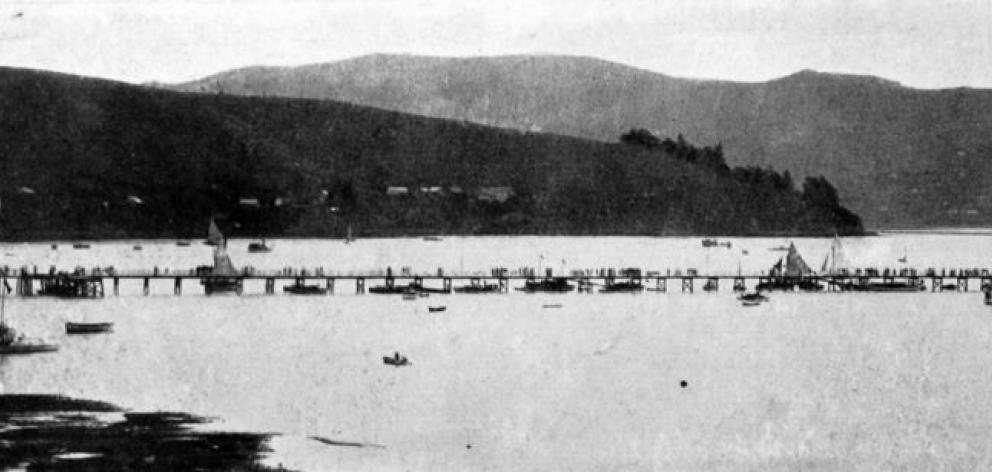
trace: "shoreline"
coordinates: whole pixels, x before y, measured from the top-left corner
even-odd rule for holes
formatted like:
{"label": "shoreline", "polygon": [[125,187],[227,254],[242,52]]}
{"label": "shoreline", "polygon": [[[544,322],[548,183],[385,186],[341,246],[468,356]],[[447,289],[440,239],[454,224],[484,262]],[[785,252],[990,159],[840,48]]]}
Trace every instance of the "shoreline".
{"label": "shoreline", "polygon": [[[408,234],[358,235],[354,239],[375,239],[379,240],[398,239],[414,239],[430,237],[449,238],[486,238],[491,237],[514,238],[555,238],[559,237],[582,238],[644,238],[665,239],[688,238],[731,238],[742,239],[785,238],[808,239],[833,237],[835,234],[807,233],[777,233],[737,235],[731,234],[662,234],[640,233],[610,233],[604,234],[576,233],[531,233],[523,234],[485,233],[463,234],[428,233],[412,233]],[[0,239],[0,243],[36,243],[69,244],[84,242],[143,242],[190,241],[191,245],[201,245],[206,238],[201,236],[188,238],[166,236],[160,237],[137,236],[132,238],[91,236],[75,238],[60,237],[48,239],[42,237],[32,238],[24,238]],[[345,241],[346,238],[337,236],[332,237],[316,235],[273,235],[263,237],[269,241],[284,240],[293,241],[306,240]],[[897,233],[902,231],[875,230],[852,234],[844,234],[839,237],[852,238],[877,237],[887,233]],[[249,241],[263,238],[256,236],[238,235],[226,238],[230,241]],[[992,234],[992,228],[986,233],[945,233],[934,230],[933,234]],[[912,230],[913,234],[926,234],[932,232],[927,230]]]}

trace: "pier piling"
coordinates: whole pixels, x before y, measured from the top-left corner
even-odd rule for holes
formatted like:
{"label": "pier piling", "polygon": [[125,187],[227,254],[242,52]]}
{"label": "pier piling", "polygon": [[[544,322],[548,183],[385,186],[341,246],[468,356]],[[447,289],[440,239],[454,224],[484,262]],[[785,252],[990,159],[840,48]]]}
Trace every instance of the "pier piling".
{"label": "pier piling", "polygon": [[742,292],[746,290],[745,285],[745,279],[742,277],[736,277],[733,281],[733,292]]}

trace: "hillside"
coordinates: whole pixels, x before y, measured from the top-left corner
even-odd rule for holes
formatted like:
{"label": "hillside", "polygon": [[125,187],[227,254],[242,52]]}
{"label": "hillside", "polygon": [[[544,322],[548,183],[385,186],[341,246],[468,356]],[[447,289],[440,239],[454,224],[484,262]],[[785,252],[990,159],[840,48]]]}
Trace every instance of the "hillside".
{"label": "hillside", "polygon": [[992,90],[965,89],[917,90],[875,77],[829,74],[806,71],[761,84],[681,79],[591,58],[559,56],[514,56],[460,59],[393,55],[372,55],[344,61],[288,68],[254,67],[229,71],[173,88],[199,92],[331,99],[423,115],[463,120],[521,130],[534,130],[609,141],[630,128],[643,127],[665,136],[683,135],[691,142],[710,145],[721,143],[730,165],[773,166],[799,176],[825,176],[837,185],[842,203],[859,213],[870,227],[979,226],[992,223]]}
{"label": "hillside", "polygon": [[645,133],[631,133],[623,143],[606,143],[554,135],[529,133],[411,115],[331,101],[188,94],[45,72],[0,68],[0,168],[6,177],[0,190],[0,237],[8,239],[100,237],[202,237],[209,216],[217,216],[228,235],[343,236],[350,225],[358,235],[451,234],[834,234],[860,233],[859,218],[839,206],[830,184],[820,179],[806,180],[801,193],[788,175],[757,169],[728,169],[719,148],[696,147],[682,140],[661,140]]}

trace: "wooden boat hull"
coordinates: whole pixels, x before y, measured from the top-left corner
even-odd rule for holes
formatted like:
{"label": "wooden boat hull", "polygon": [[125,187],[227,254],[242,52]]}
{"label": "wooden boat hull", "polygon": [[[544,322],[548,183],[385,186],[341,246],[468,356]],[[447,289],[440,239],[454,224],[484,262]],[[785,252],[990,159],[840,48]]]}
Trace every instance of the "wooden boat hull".
{"label": "wooden boat hull", "polygon": [[603,287],[598,291],[601,293],[638,293],[642,292],[646,289],[642,284],[636,283],[628,283],[620,282],[622,283],[609,284]]}
{"label": "wooden boat hull", "polygon": [[925,287],[919,285],[899,283],[871,283],[867,284],[846,284],[841,286],[842,291],[876,292],[919,292],[925,290]]}
{"label": "wooden boat hull", "polygon": [[284,292],[299,295],[322,295],[327,293],[327,289],[316,286],[310,285],[298,286],[292,285],[283,287]]}
{"label": "wooden boat hull", "polygon": [[457,293],[473,294],[488,293],[497,293],[501,288],[497,285],[488,285],[470,285],[456,288],[453,290]]}
{"label": "wooden boat hull", "polygon": [[406,357],[400,357],[399,359],[389,356],[385,356],[381,359],[383,359],[383,364],[397,366],[395,367],[410,365]]}
{"label": "wooden boat hull", "polygon": [[114,323],[107,322],[97,323],[81,323],[67,322],[65,325],[67,334],[91,334],[108,332],[112,331]]}
{"label": "wooden boat hull", "polygon": [[16,343],[5,345],[0,345],[0,354],[6,354],[10,355],[15,354],[25,354],[49,352],[57,351],[60,347],[56,344],[38,343]]}
{"label": "wooden boat hull", "polygon": [[548,292],[555,293],[564,293],[573,291],[576,285],[567,283],[567,279],[561,279],[549,279],[538,281],[526,281],[525,286],[517,289],[526,293]]}
{"label": "wooden boat hull", "polygon": [[442,306],[440,307],[428,307],[428,311],[431,312],[444,312],[446,309],[446,307]]}
{"label": "wooden boat hull", "polygon": [[243,285],[241,281],[237,279],[221,278],[205,278],[200,280],[204,288],[205,293],[209,295],[215,293],[234,292],[240,294],[243,290]]}
{"label": "wooden boat hull", "polygon": [[763,282],[758,284],[757,290],[764,291],[797,291],[820,291],[824,288],[819,283],[809,280],[798,280],[794,281],[790,280],[781,281],[778,280],[770,282]]}

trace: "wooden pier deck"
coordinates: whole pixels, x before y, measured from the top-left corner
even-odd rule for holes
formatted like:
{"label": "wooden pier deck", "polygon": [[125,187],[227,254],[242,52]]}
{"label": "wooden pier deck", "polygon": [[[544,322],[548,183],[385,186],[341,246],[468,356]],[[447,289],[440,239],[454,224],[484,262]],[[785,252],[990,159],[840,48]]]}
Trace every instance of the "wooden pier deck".
{"label": "wooden pier deck", "polygon": [[225,285],[231,291],[243,294],[245,282],[254,281],[264,282],[264,294],[275,294],[278,282],[316,285],[320,293],[333,294],[342,281],[353,285],[355,294],[373,292],[401,293],[403,289],[436,293],[452,293],[457,286],[473,285],[493,287],[492,292],[505,293],[520,287],[522,283],[550,278],[564,279],[580,292],[594,292],[619,282],[631,282],[649,292],[661,293],[676,291],[685,293],[714,292],[728,289],[738,292],[764,286],[776,290],[800,290],[816,286],[823,291],[896,291],[965,292],[975,288],[992,292],[992,277],[989,270],[914,271],[904,270],[898,272],[860,271],[856,273],[786,277],[767,274],[709,274],[653,271],[621,270],[573,271],[567,274],[501,271],[456,273],[393,273],[389,271],[370,271],[363,273],[333,273],[323,270],[246,271],[228,275],[215,275],[196,270],[180,271],[159,270],[119,272],[113,271],[39,272],[23,268],[6,272],[9,279],[16,280],[17,294],[22,296],[51,295],[72,298],[97,298],[105,296],[104,286],[110,283],[113,295],[119,295],[122,282],[139,282],[144,294],[150,294],[152,282],[171,281],[174,295],[181,295],[187,281],[204,287]]}

